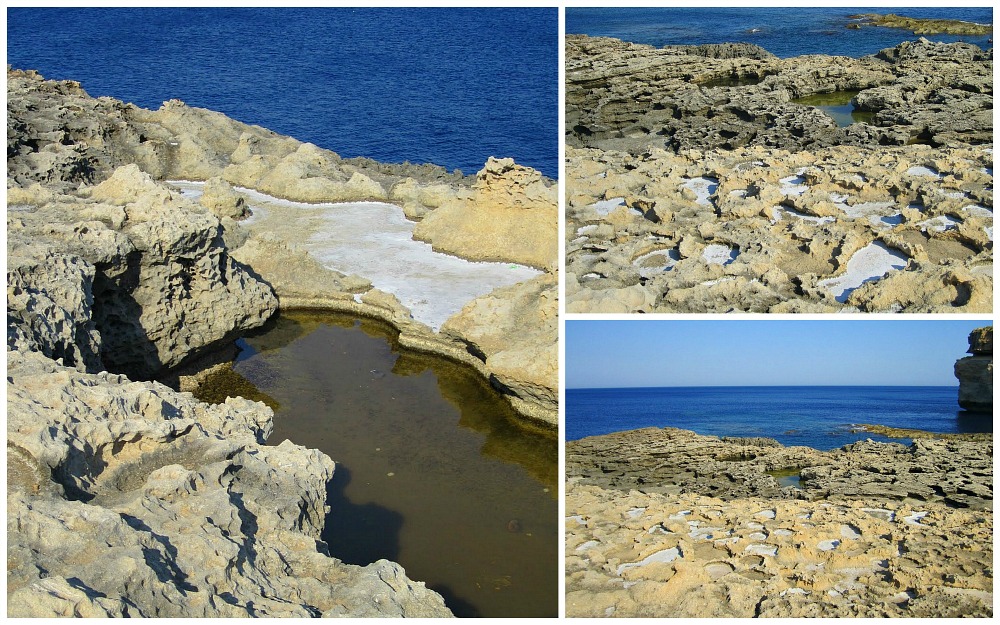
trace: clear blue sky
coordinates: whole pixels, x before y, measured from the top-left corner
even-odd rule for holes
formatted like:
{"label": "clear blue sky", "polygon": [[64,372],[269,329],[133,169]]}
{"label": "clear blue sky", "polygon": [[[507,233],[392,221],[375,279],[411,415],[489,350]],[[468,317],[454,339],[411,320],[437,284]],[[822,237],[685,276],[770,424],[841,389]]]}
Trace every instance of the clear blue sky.
{"label": "clear blue sky", "polygon": [[988,320],[736,320],[646,320],[600,321],[567,320],[566,325],[566,388],[676,386],[875,385],[958,386],[952,370],[956,360],[967,355],[969,331],[993,324]]}

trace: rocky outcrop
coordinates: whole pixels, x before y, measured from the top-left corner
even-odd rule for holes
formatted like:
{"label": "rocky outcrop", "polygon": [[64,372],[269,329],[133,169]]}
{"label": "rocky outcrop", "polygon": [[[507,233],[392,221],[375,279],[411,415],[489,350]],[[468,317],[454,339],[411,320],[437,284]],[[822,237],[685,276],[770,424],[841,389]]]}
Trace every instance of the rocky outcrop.
{"label": "rocky outcrop", "polygon": [[956,361],[954,372],[959,381],[959,404],[964,410],[992,414],[993,404],[992,333],[992,326],[977,329],[970,333],[969,340],[970,347],[969,353],[973,355]]}
{"label": "rocky outcrop", "polygon": [[483,362],[493,383],[507,392],[518,411],[551,428],[558,428],[558,344],[547,339],[558,330],[558,281],[555,275],[545,274],[532,280],[496,290],[473,301],[446,322],[440,331],[442,335],[465,347],[468,352]]}
{"label": "rocky outcrop", "polygon": [[156,180],[177,179],[205,181],[218,176],[232,185],[251,188],[287,199],[312,202],[351,201],[385,198],[395,183],[411,180],[426,185],[444,183],[461,188],[469,183],[460,176],[433,165],[387,164],[364,158],[342,159],[334,152],[231,119],[218,112],[188,106],[178,100],[170,100],[155,112],[107,97],[91,98],[76,81],[47,81],[34,71],[8,70],[8,180],[21,188],[37,182],[66,189],[81,183],[98,183],[122,165],[134,164]]}
{"label": "rocky outcrop", "polygon": [[[319,537],[326,515],[326,485],[335,467],[329,457],[289,444],[264,446],[273,415],[263,404],[233,397],[214,407],[156,383],[131,381],[170,373],[268,319],[280,304],[321,305],[334,301],[390,321],[425,348],[461,353],[488,376],[487,366],[458,339],[441,337],[413,319],[393,296],[372,288],[368,280],[327,270],[291,241],[243,230],[248,185],[287,198],[315,201],[382,199],[400,182],[414,189],[448,186],[450,198],[469,182],[433,166],[386,165],[365,159],[340,159],[337,154],[174,101],[153,112],[107,98],[92,99],[75,83],[46,81],[32,71],[8,73],[8,614],[12,616],[449,616],[440,596],[409,580],[398,565],[382,560],[366,567],[348,566],[330,557]],[[208,180],[198,201],[163,179]],[[411,211],[421,214],[438,207],[436,194],[413,192]],[[532,389],[525,396],[555,415],[554,390],[547,396]]]}
{"label": "rocky outcrop", "polygon": [[[236,320],[242,305],[213,301],[196,307],[180,327],[174,322],[189,294],[216,280],[249,301],[272,288],[283,306],[327,307],[386,319],[398,327],[411,347],[436,351],[468,361],[488,377],[496,374],[484,360],[466,351],[471,337],[442,338],[415,320],[394,296],[375,290],[364,276],[344,276],[326,269],[299,246],[308,226],[284,228],[291,236],[260,233],[237,224],[247,213],[247,187],[285,199],[313,202],[353,201],[392,198],[411,218],[433,218],[427,236],[435,246],[456,255],[524,263],[553,270],[556,265],[556,191],[551,181],[506,159],[491,160],[475,180],[434,166],[381,164],[366,158],[342,159],[335,153],[172,100],[153,112],[108,98],[90,98],[77,82],[46,81],[35,72],[8,71],[8,203],[16,208],[36,206],[25,214],[47,217],[52,199],[65,195],[97,205],[91,217],[128,230],[141,219],[151,222],[134,230],[155,230],[182,201],[181,194],[158,183],[164,179],[208,180],[193,213],[199,225],[162,224],[192,247],[180,263],[150,260],[145,272],[120,260],[134,251],[119,237],[104,244],[126,246],[106,255],[119,272],[105,281],[98,271],[94,329],[113,348],[100,351],[107,367],[146,376],[177,363],[178,355],[200,349],[199,341],[220,341],[232,335],[223,325],[237,321],[231,329],[251,327],[274,312],[274,299],[260,309],[260,319]],[[534,386],[538,376],[501,374],[511,385],[495,384],[527,415],[545,415],[543,422],[555,423],[555,404],[541,396],[555,396],[558,381],[553,368],[542,392]],[[59,330],[67,335],[48,349],[77,361],[93,351],[86,326],[71,334],[64,323]],[[171,281],[170,298],[147,306],[146,277],[152,271]],[[542,340],[542,332],[505,322],[512,333],[504,342],[516,343],[520,334]],[[129,305],[134,316],[142,309],[141,322],[120,324],[113,316]],[[15,339],[27,344],[30,325],[42,323],[36,315],[14,332]],[[516,364],[509,359],[503,368],[539,369],[533,360]],[[555,345],[557,333],[547,321],[546,349]],[[99,226],[88,226],[88,237],[108,237]],[[94,188],[97,196],[78,194],[79,185]],[[145,300],[132,303],[133,284]],[[522,377],[532,382],[521,390],[514,382]],[[249,271],[229,268],[234,258]],[[105,294],[116,300],[113,307],[104,307]],[[38,301],[29,305],[40,309],[51,305]],[[163,254],[176,256],[177,250],[167,247]],[[211,316],[211,331],[201,322]],[[146,323],[156,317],[164,323]]]}
{"label": "rocky outcrop", "polygon": [[8,349],[36,350],[91,372],[103,368],[149,379],[190,356],[263,324],[276,311],[277,303],[269,287],[252,276],[230,257],[220,238],[221,230],[218,218],[158,184],[134,165],[123,166],[102,183],[62,194],[52,190],[41,204],[27,204],[8,212]]}
{"label": "rocky outcrop", "polygon": [[915,35],[932,34],[980,35],[987,35],[992,34],[992,24],[981,24],[957,20],[924,18],[914,18],[893,14],[880,14],[868,13],[851,16],[849,18],[860,20],[862,24],[869,24],[876,26],[909,30]]}
{"label": "rocky outcrop", "polygon": [[532,169],[516,165],[512,159],[491,159],[477,175],[476,181],[468,192],[442,204],[423,218],[414,231],[414,238],[432,243],[434,249],[474,260],[491,261],[512,261],[552,271],[558,267],[558,221],[557,188]]}
{"label": "rocky outcrop", "polygon": [[[568,144],[577,147],[596,147],[640,154],[651,147],[679,151],[689,149],[731,149],[758,145],[789,150],[812,149],[836,145],[871,146],[900,145],[917,142],[933,145],[990,144],[992,140],[992,54],[970,44],[947,44],[918,40],[860,59],[814,55],[783,59],[764,54],[758,48],[669,46],[661,49],[609,39],[572,35],[566,38],[566,124]],[[826,112],[792,101],[809,95],[857,90],[857,107],[875,113],[870,122],[840,128]]]}
{"label": "rocky outcrop", "polygon": [[[710,437],[672,428],[649,428],[570,441],[566,447],[566,607],[570,617],[612,617],[905,616],[992,615],[992,440],[920,439],[909,445],[864,441],[825,453],[806,447],[783,447],[771,439]],[[799,486],[781,486],[775,477],[799,474]]]}
{"label": "rocky outcrop", "polygon": [[[728,500],[744,497],[760,497],[773,499],[844,500],[873,497],[904,501],[937,501],[951,506],[989,509],[992,505],[992,440],[932,439],[915,439],[909,447],[897,443],[861,442],[825,453],[808,447],[785,447],[770,438],[717,438],[674,428],[647,428],[566,442],[566,472],[582,482],[608,488],[668,494],[693,493]],[[781,486],[775,476],[795,473],[800,476],[799,486]]]}
{"label": "rocky outcrop", "polygon": [[132,382],[123,376],[105,373],[87,374],[57,364],[40,353],[8,352],[8,573],[7,594],[8,616],[143,616],[147,617],[352,616],[449,616],[440,596],[407,579],[398,565],[383,560],[365,567],[345,565],[327,555],[319,538],[326,514],[326,485],[335,467],[326,455],[285,442],[273,448],[261,444],[271,430],[272,413],[266,406],[236,397],[214,407],[155,383]]}

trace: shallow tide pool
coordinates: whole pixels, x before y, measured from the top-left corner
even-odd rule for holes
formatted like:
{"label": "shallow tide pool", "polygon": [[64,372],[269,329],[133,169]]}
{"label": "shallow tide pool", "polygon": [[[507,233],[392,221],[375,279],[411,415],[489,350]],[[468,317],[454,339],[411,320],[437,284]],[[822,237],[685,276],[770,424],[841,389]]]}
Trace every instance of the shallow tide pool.
{"label": "shallow tide pool", "polygon": [[[411,579],[422,581],[439,593],[457,616],[509,617],[556,616],[558,608],[558,564],[557,445],[555,436],[519,428],[508,405],[470,369],[442,358],[400,349],[391,328],[378,322],[322,313],[283,313],[262,333],[241,339],[233,371],[275,408],[274,431],[268,442],[275,445],[286,439],[301,445],[322,450],[338,463],[327,492],[331,509],[323,534],[333,556],[352,564],[367,564],[382,558],[400,562]],[[234,375],[207,381],[199,393],[204,399],[223,396]]]}

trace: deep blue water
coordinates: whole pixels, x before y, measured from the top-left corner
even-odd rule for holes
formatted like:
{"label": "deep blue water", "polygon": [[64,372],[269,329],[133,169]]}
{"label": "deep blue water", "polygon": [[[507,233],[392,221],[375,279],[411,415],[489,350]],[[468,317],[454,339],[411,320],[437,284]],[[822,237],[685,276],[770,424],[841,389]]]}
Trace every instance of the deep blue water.
{"label": "deep blue water", "polygon": [[941,432],[992,432],[990,415],[972,416],[960,410],[957,403],[958,387],[915,387],[801,386],[797,387],[694,387],[595,389],[566,389],[566,440],[652,426],[684,428],[705,435],[728,436],[762,436],[774,438],[785,445],[802,445],[827,451],[863,439],[888,440],[872,434],[850,432],[852,424],[876,424]]}
{"label": "deep blue water", "polygon": [[330,149],[346,157],[365,156],[386,162],[428,162],[474,174],[490,156],[511,157],[554,178],[558,171],[558,12],[555,8],[461,9],[367,8],[363,9],[205,8],[8,8],[7,13],[7,62],[15,68],[39,70],[46,78],[79,80],[91,96],[110,96],[153,109],[172,97]]}
{"label": "deep blue water", "polygon": [[[847,30],[848,16],[861,13],[893,13],[910,17],[955,19],[980,23],[993,23],[993,12],[991,7],[905,8],[901,7],[863,8],[825,7],[703,8],[566,8],[566,33],[606,36],[659,47],[669,44],[696,44],[730,42],[747,42],[759,45],[782,58],[808,54],[820,54],[861,57],[918,37],[907,31],[899,29],[868,27],[857,30]],[[962,40],[987,48],[993,47],[988,36],[925,35],[927,39],[950,42]]]}

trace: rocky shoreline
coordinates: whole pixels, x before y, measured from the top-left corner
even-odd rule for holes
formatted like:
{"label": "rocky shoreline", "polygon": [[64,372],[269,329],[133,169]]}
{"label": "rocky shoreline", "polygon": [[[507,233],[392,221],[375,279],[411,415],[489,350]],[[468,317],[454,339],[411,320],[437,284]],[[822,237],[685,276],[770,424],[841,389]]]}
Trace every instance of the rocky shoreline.
{"label": "rocky shoreline", "polygon": [[[859,59],[813,55],[782,60],[752,44],[652,47],[599,37],[566,36],[567,167],[566,290],[568,312],[988,312],[992,310],[992,53],[966,43],[942,44],[920,39]],[[846,94],[856,110],[869,114],[867,122],[841,126],[821,108],[795,102],[817,94]]]}
{"label": "rocky shoreline", "polygon": [[[327,512],[325,484],[335,467],[325,455],[292,444],[264,447],[273,414],[265,405],[236,397],[214,407],[150,379],[171,379],[245,332],[260,326],[280,308],[304,307],[344,311],[385,320],[399,330],[401,344],[469,363],[534,426],[554,430],[557,417],[556,201],[553,183],[507,159],[491,159],[477,177],[460,177],[435,166],[389,165],[349,158],[173,100],[154,112],[109,98],[92,98],[73,81],[46,81],[34,71],[8,71],[8,616],[450,616],[440,596],[408,578],[397,564],[382,561],[360,568],[330,558],[318,536]],[[435,332],[363,276],[346,276],[325,268],[300,247],[294,223],[282,233],[257,232],[237,221],[247,216],[247,197],[233,188],[251,189],[289,200],[309,202],[376,201],[397,203],[408,216],[428,222],[419,235],[440,250],[463,255],[448,234],[456,229],[500,244],[480,247],[491,260],[528,264],[544,271],[539,277],[477,298]],[[195,202],[166,180],[205,180],[202,196]],[[509,225],[521,218],[532,225],[530,232]]]}
{"label": "rocky shoreline", "polygon": [[913,18],[890,13],[886,14],[879,14],[868,13],[849,16],[849,19],[859,20],[860,25],[868,24],[876,26],[909,30],[915,35],[934,34],[976,35],[991,35],[993,30],[992,24],[981,24],[957,20],[943,19]]}
{"label": "rocky shoreline", "polygon": [[[827,453],[804,447],[784,447],[770,439],[716,438],[672,428],[648,428],[567,442],[566,563],[567,616],[576,616],[781,617],[992,616],[992,436],[985,440],[914,440],[912,444],[860,442]],[[798,486],[778,481],[795,474]]]}

